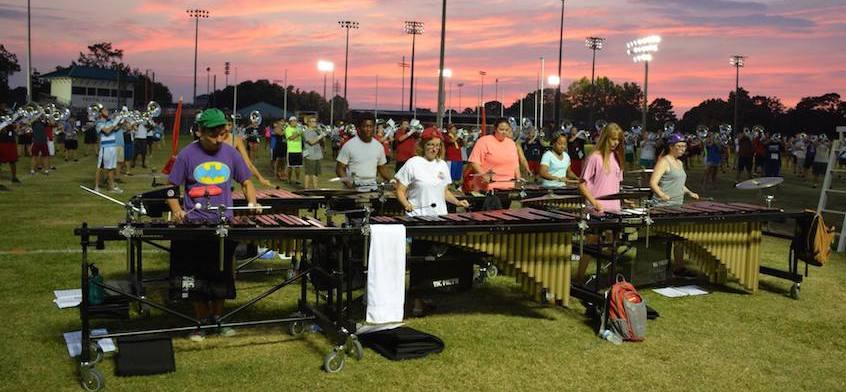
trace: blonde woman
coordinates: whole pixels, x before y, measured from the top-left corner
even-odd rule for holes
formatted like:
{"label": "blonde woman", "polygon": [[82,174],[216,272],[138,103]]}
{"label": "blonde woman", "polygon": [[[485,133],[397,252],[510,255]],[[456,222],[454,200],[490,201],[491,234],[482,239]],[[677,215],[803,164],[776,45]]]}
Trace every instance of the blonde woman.
{"label": "blonde woman", "polygon": [[600,213],[606,210],[620,210],[620,200],[597,200],[598,197],[619,193],[620,189],[620,184],[623,180],[623,173],[621,168],[622,156],[621,145],[623,138],[623,130],[615,123],[609,123],[602,130],[594,150],[588,157],[584,166],[579,186],[580,191],[587,201]]}

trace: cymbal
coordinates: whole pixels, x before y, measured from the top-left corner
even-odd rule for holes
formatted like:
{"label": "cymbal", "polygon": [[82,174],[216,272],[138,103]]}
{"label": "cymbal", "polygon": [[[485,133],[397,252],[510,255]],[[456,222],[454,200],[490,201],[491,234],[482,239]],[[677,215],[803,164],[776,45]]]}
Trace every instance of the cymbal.
{"label": "cymbal", "polygon": [[305,196],[316,196],[331,197],[351,195],[357,194],[362,192],[352,189],[339,189],[320,188],[316,189],[307,189],[297,190],[293,192]]}
{"label": "cymbal", "polygon": [[785,180],[781,177],[760,177],[758,178],[753,178],[739,183],[735,185],[736,189],[743,190],[756,190],[769,188],[780,184]]}
{"label": "cymbal", "polygon": [[625,174],[650,174],[654,172],[654,169],[649,169],[641,168],[643,169],[638,169],[626,172]]}
{"label": "cymbal", "polygon": [[626,190],[622,191],[618,193],[596,197],[597,200],[609,200],[632,199],[641,199],[651,197],[652,193],[651,189],[647,188],[636,188],[638,189]]}
{"label": "cymbal", "polygon": [[569,200],[575,200],[582,199],[582,195],[564,195],[552,194],[548,194],[542,196],[524,199],[520,202],[543,202],[548,201]]}

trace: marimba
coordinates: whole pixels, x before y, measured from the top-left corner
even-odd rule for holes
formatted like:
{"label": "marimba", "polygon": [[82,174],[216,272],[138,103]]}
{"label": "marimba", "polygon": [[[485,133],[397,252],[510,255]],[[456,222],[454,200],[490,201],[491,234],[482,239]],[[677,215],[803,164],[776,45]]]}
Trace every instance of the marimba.
{"label": "marimba", "polygon": [[408,217],[404,216],[371,216],[371,224],[405,224],[407,236],[444,244],[468,248],[483,252],[494,258],[500,269],[514,276],[524,291],[536,300],[553,300],[565,306],[570,302],[570,264],[573,233],[578,229],[575,215],[565,212],[548,211],[529,208],[520,208],[478,212],[456,213],[439,216]]}
{"label": "marimba", "polygon": [[725,283],[728,278],[738,281],[741,286],[752,292],[757,291],[761,254],[762,228],[764,222],[785,219],[791,216],[782,210],[743,203],[725,203],[703,201],[684,204],[676,207],[656,207],[647,209],[625,209],[620,212],[608,212],[602,215],[592,215],[593,219],[607,223],[616,222],[623,225],[643,228],[648,223],[652,231],[671,235],[683,239],[682,246],[685,258],[695,265],[715,283]]}
{"label": "marimba", "polygon": [[[324,197],[301,195],[290,191],[279,189],[266,189],[260,190],[256,189],[256,196],[258,204],[271,207],[273,212],[281,212],[296,213],[297,210],[304,209],[315,210],[325,201]],[[243,191],[236,191],[232,193],[234,206],[246,206],[247,202]]]}

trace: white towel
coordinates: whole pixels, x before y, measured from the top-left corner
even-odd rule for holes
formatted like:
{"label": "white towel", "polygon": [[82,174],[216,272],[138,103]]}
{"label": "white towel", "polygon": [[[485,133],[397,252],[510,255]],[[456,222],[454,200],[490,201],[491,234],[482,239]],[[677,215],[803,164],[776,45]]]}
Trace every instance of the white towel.
{"label": "white towel", "polygon": [[403,321],[405,292],[406,232],[404,225],[392,224],[394,225],[370,225],[370,241],[368,265],[366,323],[388,323]]}

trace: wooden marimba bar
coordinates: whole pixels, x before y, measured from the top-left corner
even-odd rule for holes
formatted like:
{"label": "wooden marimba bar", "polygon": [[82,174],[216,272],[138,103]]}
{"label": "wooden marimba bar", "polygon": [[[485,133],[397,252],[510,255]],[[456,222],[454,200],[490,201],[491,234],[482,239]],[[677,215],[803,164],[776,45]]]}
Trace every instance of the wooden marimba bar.
{"label": "wooden marimba bar", "polygon": [[[294,193],[290,191],[279,189],[266,189],[260,190],[256,189],[256,196],[258,204],[272,207],[271,212],[278,213],[278,212],[295,213],[300,209],[315,209],[326,200],[320,196],[306,196]],[[232,193],[234,206],[246,206],[247,202],[243,191],[236,191]]]}
{"label": "wooden marimba bar", "polygon": [[576,228],[576,219],[574,215],[563,212],[546,211],[529,208],[480,212],[457,213],[439,216],[414,217],[394,216],[381,216],[371,217],[371,224],[403,223],[407,227],[406,231],[409,236],[430,241],[474,249],[489,254],[504,273],[514,276],[524,292],[536,300],[553,300],[565,306],[570,302],[570,260],[572,252],[572,236]]}

